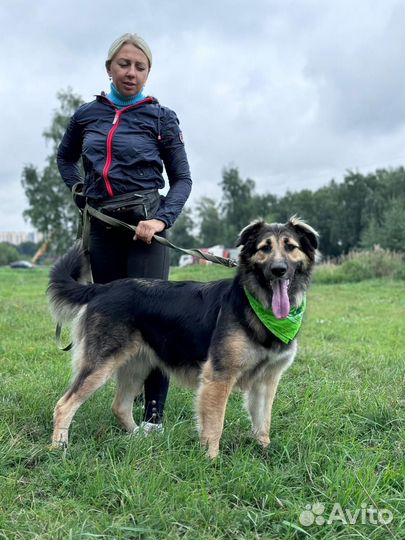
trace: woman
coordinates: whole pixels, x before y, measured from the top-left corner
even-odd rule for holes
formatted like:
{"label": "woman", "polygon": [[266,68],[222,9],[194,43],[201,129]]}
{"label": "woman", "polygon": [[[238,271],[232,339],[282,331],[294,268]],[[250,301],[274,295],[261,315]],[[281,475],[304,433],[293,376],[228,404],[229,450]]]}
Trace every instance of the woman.
{"label": "woman", "polygon": [[[58,167],[64,181],[69,188],[82,181],[78,161],[82,158],[85,174],[83,192],[89,205],[136,226],[135,238],[128,230],[108,227],[103,222],[92,218],[90,232],[90,259],[94,282],[105,283],[121,278],[138,277],[167,279],[169,271],[169,256],[165,247],[151,240],[154,234],[165,236],[165,230],[173,225],[189,196],[192,181],[182,136],[176,114],[168,108],[161,106],[155,98],[145,96],[144,89],[152,64],[152,54],[146,42],[139,35],[127,33],[115,40],[109,50],[105,66],[111,81],[110,93],[96,96],[95,100],[80,107],[74,114],[58,149]],[[160,431],[169,381],[159,370],[154,370],[145,382],[144,391],[145,404],[144,419],[141,426],[145,432]],[[170,188],[165,198],[159,196],[158,189],[164,188],[163,163],[169,180]]]}

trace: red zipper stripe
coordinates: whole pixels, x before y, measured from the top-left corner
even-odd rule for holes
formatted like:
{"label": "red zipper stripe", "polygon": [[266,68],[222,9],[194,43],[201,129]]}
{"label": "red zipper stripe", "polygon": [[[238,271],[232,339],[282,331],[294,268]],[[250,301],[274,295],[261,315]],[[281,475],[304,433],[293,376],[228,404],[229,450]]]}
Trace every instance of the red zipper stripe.
{"label": "red zipper stripe", "polygon": [[103,169],[103,176],[105,183],[108,195],[113,198],[114,194],[108,175],[112,160],[112,142],[113,136],[115,132],[118,127],[120,119],[120,111],[117,110],[114,117],[113,126],[108,134],[107,141],[107,157],[105,165]]}
{"label": "red zipper stripe", "polygon": [[[120,110],[116,109],[115,116],[113,122],[113,126],[109,132],[107,138],[107,157],[106,162],[103,169],[103,178],[106,186],[107,192],[110,197],[114,197],[114,194],[111,183],[108,176],[109,170],[111,166],[112,158],[112,140],[115,133],[118,127],[120,120],[121,114],[125,111],[130,109],[135,108],[145,103],[153,102],[155,100],[152,98],[147,98],[143,100],[136,103],[137,104],[130,105]],[[111,103],[106,97],[105,99]]]}

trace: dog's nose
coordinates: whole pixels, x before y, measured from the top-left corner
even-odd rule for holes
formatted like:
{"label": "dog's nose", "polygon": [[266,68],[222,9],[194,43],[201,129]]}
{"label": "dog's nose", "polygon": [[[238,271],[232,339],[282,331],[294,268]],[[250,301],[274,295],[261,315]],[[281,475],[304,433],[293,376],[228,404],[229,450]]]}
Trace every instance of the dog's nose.
{"label": "dog's nose", "polygon": [[281,277],[284,276],[287,271],[287,264],[283,262],[276,262],[278,263],[273,263],[270,268],[272,273],[277,277]]}

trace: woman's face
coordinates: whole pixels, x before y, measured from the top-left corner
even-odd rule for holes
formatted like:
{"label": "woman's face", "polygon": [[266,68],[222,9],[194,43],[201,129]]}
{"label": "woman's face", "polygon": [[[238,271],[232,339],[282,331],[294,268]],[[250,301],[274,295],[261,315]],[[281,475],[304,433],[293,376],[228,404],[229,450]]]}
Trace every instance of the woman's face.
{"label": "woman's face", "polygon": [[144,86],[148,77],[149,71],[149,66],[147,57],[143,52],[132,44],[124,44],[119,50],[113,58],[107,72],[121,95],[127,97],[132,97],[138,94]]}

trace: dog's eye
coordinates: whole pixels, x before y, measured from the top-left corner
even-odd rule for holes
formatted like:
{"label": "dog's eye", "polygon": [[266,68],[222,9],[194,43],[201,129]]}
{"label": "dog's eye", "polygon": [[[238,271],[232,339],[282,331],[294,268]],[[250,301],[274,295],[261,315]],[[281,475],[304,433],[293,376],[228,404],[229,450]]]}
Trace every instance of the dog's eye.
{"label": "dog's eye", "polygon": [[272,249],[272,245],[271,244],[267,244],[263,246],[262,246],[259,251],[262,251],[264,253],[270,253]]}
{"label": "dog's eye", "polygon": [[299,247],[295,245],[290,243],[286,243],[285,246],[285,248],[287,252],[291,252],[298,248]]}

